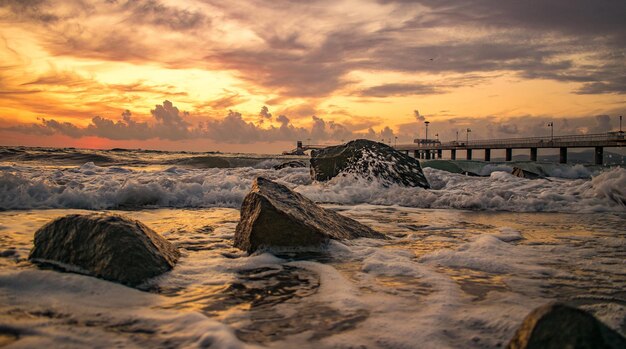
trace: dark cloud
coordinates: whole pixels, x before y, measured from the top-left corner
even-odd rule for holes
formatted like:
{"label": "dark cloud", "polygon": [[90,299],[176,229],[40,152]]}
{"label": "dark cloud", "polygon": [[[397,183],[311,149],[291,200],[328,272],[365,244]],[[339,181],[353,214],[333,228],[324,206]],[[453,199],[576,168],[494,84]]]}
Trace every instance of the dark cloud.
{"label": "dark cloud", "polygon": [[205,138],[224,143],[247,144],[261,142],[292,141],[309,139],[318,142],[346,140],[356,138],[368,138],[377,139],[383,135],[388,136],[391,131],[388,127],[378,134],[371,129],[364,133],[353,132],[344,125],[315,116],[311,117],[312,126],[308,128],[295,126],[291,123],[289,118],[282,114],[277,117],[278,127],[272,125],[264,127],[245,120],[241,113],[234,111],[229,111],[225,117],[220,119],[208,119],[195,126],[187,121],[190,117],[189,113],[182,112],[169,101],[164,101],[162,105],[157,105],[151,112],[152,118],[151,122],[138,122],[133,119],[129,110],[123,111],[121,120],[113,120],[98,116],[93,117],[90,124],[84,128],[79,127],[71,123],[41,118],[39,123],[6,127],[1,129],[17,132],[44,135],[61,134],[75,138],[94,136],[117,140],[143,140],[156,138],[174,140]]}
{"label": "dark cloud", "polygon": [[151,110],[151,113],[155,121],[153,128],[154,135],[159,138],[176,140],[177,139],[184,139],[189,137],[189,130],[191,126],[184,118],[188,118],[189,114],[186,112],[180,112],[178,108],[173,106],[171,102],[166,100],[162,105],[156,105],[155,109]]}
{"label": "dark cloud", "polygon": [[507,134],[514,135],[520,133],[516,124],[512,124],[506,123],[508,124],[499,124],[497,128],[498,132],[505,134]]}
{"label": "dark cloud", "polygon": [[268,108],[267,106],[263,106],[260,111],[259,116],[266,119],[270,119],[272,118],[272,114],[270,113]]}
{"label": "dark cloud", "polygon": [[606,82],[592,82],[583,84],[581,88],[576,91],[576,93],[581,94],[600,94],[607,93],[626,94],[626,70],[624,72],[625,75],[617,76],[613,79]]}
{"label": "dark cloud", "polygon": [[[443,0],[379,0],[386,5],[378,16],[343,16],[344,12],[326,0],[306,2],[280,1],[268,3],[255,0],[232,2],[204,1],[195,8],[193,3],[177,4],[157,0],[135,1],[108,1],[70,0],[60,7],[50,0],[0,0],[0,5],[9,11],[11,23],[25,23],[27,29],[40,31],[41,45],[53,54],[139,63],[156,63],[169,68],[195,68],[231,71],[252,88],[260,88],[281,98],[322,98],[340,90],[347,95],[359,95],[376,97],[418,95],[444,93],[456,87],[475,85],[485,73],[515,74],[521,78],[546,79],[580,84],[580,88],[572,92],[583,94],[626,93],[624,55],[626,44],[626,0],[555,0],[551,1]],[[420,74],[464,74],[467,78],[451,83],[428,85],[393,82],[362,88],[368,82],[356,80],[356,71]],[[215,23],[219,17],[247,36],[245,40],[221,40],[230,30]],[[101,24],[90,19],[110,17],[110,25],[104,31]]]}
{"label": "dark cloud", "polygon": [[[93,117],[91,123],[84,132],[85,135],[91,135],[114,140],[123,140],[136,139],[143,140],[155,137],[155,133],[147,123],[143,122],[137,122],[132,119],[130,111],[127,110],[122,113],[122,120],[114,121],[99,116]],[[164,137],[167,139],[171,137]]]}
{"label": "dark cloud", "polygon": [[413,2],[428,6],[432,12],[429,16],[416,16],[416,21],[423,21],[432,25],[469,24],[481,27],[518,28],[543,32],[547,31],[580,36],[592,36],[603,35],[625,37],[623,16],[626,11],[626,2],[619,0],[607,0],[595,2],[583,0],[527,1],[469,0],[465,1],[443,0],[418,0]]}
{"label": "dark cloud", "polygon": [[8,128],[8,130],[14,131],[22,133],[30,133],[44,135],[63,134],[72,137],[78,138],[84,136],[84,129],[82,129],[69,122],[61,122],[54,120],[49,120],[41,117],[39,124],[21,125]]}
{"label": "dark cloud", "polygon": [[247,99],[241,97],[239,93],[228,93],[218,98],[201,104],[196,105],[197,108],[209,107],[216,110],[220,110],[227,109],[247,101]]}
{"label": "dark cloud", "polygon": [[445,93],[445,91],[436,87],[431,85],[415,84],[392,83],[369,87],[358,92],[358,96],[369,97],[380,97],[382,98],[392,96],[424,95],[428,95]]}
{"label": "dark cloud", "polygon": [[61,18],[51,12],[50,5],[47,0],[0,0],[0,8],[5,8],[9,9],[13,19],[22,19],[33,20],[44,23],[52,23],[57,21]]}
{"label": "dark cloud", "polygon": [[137,1],[131,0],[123,3],[122,8],[131,12],[131,14],[128,18],[128,22],[135,23],[145,23],[157,26],[162,26],[172,30],[183,31],[198,28],[203,26],[210,22],[207,16],[200,11],[185,9],[181,9],[164,5],[161,1],[153,0]]}
{"label": "dark cloud", "polygon": [[413,113],[416,120],[421,123],[425,121],[425,117],[424,116],[420,114],[420,113],[416,108]]}

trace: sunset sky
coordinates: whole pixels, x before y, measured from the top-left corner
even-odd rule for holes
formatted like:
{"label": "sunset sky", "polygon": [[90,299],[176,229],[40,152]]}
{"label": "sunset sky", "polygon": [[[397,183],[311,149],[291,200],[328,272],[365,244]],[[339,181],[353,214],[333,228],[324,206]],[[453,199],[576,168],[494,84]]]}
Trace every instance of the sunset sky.
{"label": "sunset sky", "polygon": [[550,135],[546,123],[553,120],[556,134],[596,133],[618,129],[618,116],[626,114],[626,0],[551,0],[505,1],[491,0],[269,1],[155,0],[141,1],[111,0],[0,0],[0,145],[21,145],[101,148],[122,147],[206,151],[276,152],[292,148],[297,139],[325,144],[360,137],[408,142],[424,133],[424,120],[430,121],[429,136],[451,141],[469,127],[473,139]]}

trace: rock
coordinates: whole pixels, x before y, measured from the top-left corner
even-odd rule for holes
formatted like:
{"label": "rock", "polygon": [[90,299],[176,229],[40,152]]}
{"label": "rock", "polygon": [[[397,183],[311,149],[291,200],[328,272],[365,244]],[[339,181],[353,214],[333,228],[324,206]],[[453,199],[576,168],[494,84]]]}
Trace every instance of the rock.
{"label": "rock", "polygon": [[311,152],[311,175],[314,180],[325,181],[342,174],[352,173],[370,180],[378,179],[385,185],[400,184],[405,186],[431,188],[423,173],[418,160],[396,150],[386,144],[360,139],[342,145],[329,147]]}
{"label": "rock", "polygon": [[312,201],[282,185],[259,176],[254,182],[251,190],[244,199],[241,210],[241,218],[236,228],[234,246],[250,253],[260,249],[274,247],[292,248],[296,247],[314,247],[325,243],[332,239],[351,239],[363,237],[385,239],[385,235],[377,232],[366,226],[354,220],[319,206]]}
{"label": "rock", "polygon": [[541,173],[537,173],[525,170],[521,168],[517,167],[513,167],[512,173],[511,174],[518,177],[522,178],[533,179],[545,179],[546,175]]}
{"label": "rock", "polygon": [[526,317],[506,348],[513,349],[545,349],[570,348],[583,349],[602,348],[611,349],[626,348],[626,339],[618,333],[607,326],[585,311],[559,303],[551,303],[535,309]]}
{"label": "rock", "polygon": [[119,215],[94,213],[83,215],[76,214],[64,216],[46,224],[35,233],[34,246],[28,258],[38,263],[48,263],[69,271],[75,271],[132,286],[136,286],[149,279],[172,269],[179,256],[177,249],[160,235],[140,222]]}
{"label": "rock", "polygon": [[292,160],[294,161],[290,161],[277,165],[273,166],[273,169],[276,170],[280,170],[286,168],[302,168],[307,166],[304,162],[297,160]]}

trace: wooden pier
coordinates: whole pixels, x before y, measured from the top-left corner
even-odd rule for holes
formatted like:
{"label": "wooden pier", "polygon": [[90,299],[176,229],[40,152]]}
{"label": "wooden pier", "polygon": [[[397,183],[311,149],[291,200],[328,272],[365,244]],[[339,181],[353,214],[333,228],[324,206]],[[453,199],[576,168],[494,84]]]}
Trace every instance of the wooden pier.
{"label": "wooden pier", "polygon": [[[604,147],[622,147],[626,146],[625,132],[619,131],[597,134],[557,136],[498,139],[440,142],[436,140],[417,140],[413,143],[405,144],[398,144],[393,146],[396,150],[408,153],[413,152],[414,157],[422,159],[443,159],[443,150],[450,151],[450,159],[457,160],[457,150],[466,150],[466,160],[473,160],[473,150],[480,150],[484,152],[483,161],[491,161],[491,151],[495,149],[505,149],[505,161],[512,161],[513,149],[529,149],[530,161],[537,161],[539,148],[548,148],[559,149],[559,163],[567,163],[568,148],[594,148],[594,163],[599,165],[603,164]],[[307,145],[298,140],[296,149],[282,153],[284,154],[301,155],[307,150],[324,148],[331,145]]]}
{"label": "wooden pier", "polygon": [[466,150],[466,160],[473,160],[473,150],[484,150],[484,161],[491,161],[491,149],[505,149],[505,161],[512,161],[512,155],[513,149],[528,149],[530,153],[530,161],[537,161],[538,148],[558,148],[560,152],[559,163],[567,163],[568,148],[595,148],[594,164],[602,164],[604,147],[621,147],[626,146],[625,132],[608,132],[610,133],[579,135],[575,135],[548,137],[537,137],[498,139],[483,140],[455,141],[443,143],[435,141],[395,145],[395,149],[408,153],[412,151],[416,158],[427,159],[442,159],[444,150],[450,151],[450,159],[456,160],[456,150]]}

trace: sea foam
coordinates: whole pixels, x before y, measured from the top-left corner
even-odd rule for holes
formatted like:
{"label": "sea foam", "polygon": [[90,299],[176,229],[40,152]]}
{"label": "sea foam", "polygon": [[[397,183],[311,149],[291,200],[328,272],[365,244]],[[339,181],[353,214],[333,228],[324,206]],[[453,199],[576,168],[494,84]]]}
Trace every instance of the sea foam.
{"label": "sea foam", "polygon": [[[233,168],[212,168],[204,169],[171,167],[163,169],[143,170],[120,167],[100,167],[90,162],[78,167],[61,168],[20,165],[5,166],[0,169],[0,209],[67,208],[92,209],[117,209],[171,207],[176,208],[239,207],[254,178],[263,176],[287,185],[315,201],[324,203],[392,205],[423,208],[455,208],[459,209],[531,212],[545,211],[556,212],[623,212],[626,199],[626,169],[620,167],[602,171],[590,179],[574,179],[556,178],[532,180],[516,177],[504,171],[492,171],[488,177],[472,177],[429,168],[423,170],[433,189],[405,187],[362,178],[349,174],[336,177],[327,182],[312,182],[307,168],[289,168],[277,171],[272,169],[247,167]],[[493,166],[489,171],[502,168]]]}

